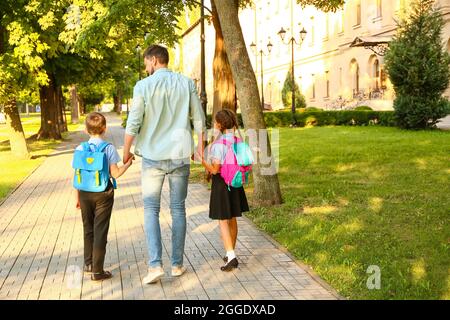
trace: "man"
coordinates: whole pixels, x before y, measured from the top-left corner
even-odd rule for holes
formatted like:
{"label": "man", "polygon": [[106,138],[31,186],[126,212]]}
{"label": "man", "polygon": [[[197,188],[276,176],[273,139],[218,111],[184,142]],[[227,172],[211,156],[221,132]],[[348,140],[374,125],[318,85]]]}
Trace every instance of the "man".
{"label": "man", "polygon": [[125,135],[123,160],[125,163],[134,156],[129,150],[136,136],[135,153],[142,157],[142,193],[144,205],[144,226],[149,253],[149,265],[148,274],[143,280],[143,284],[156,283],[164,274],[161,257],[162,253],[161,233],[159,219],[161,192],[165,176],[168,176],[170,189],[170,208],[172,219],[172,253],[171,260],[172,268],[171,272],[172,276],[180,276],[187,270],[183,265],[183,258],[186,230],[186,216],[185,205],[190,167],[190,158],[194,149],[194,141],[192,136],[191,119],[198,137],[198,151],[202,154],[203,140],[203,134],[205,130],[205,118],[194,83],[191,79],[170,71],[167,67],[169,60],[169,55],[167,49],[158,45],[152,45],[144,51],[144,61],[149,77],[137,82],[134,88],[132,107],[128,117]]}

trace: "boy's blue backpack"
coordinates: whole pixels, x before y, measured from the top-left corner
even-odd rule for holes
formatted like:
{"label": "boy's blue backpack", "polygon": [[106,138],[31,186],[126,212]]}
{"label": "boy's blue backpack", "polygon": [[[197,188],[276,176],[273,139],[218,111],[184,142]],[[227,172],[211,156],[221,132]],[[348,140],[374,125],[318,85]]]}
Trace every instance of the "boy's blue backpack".
{"label": "boy's blue backpack", "polygon": [[[108,156],[104,152],[105,148],[111,143],[103,142],[98,145],[90,144],[86,141],[81,144],[84,150],[75,150],[73,159],[72,166],[75,171],[73,182],[73,185],[76,189],[89,192],[102,192],[106,190],[110,179]],[[94,152],[91,151],[90,145],[95,147]],[[113,177],[113,182],[114,188],[116,187],[115,180]]]}

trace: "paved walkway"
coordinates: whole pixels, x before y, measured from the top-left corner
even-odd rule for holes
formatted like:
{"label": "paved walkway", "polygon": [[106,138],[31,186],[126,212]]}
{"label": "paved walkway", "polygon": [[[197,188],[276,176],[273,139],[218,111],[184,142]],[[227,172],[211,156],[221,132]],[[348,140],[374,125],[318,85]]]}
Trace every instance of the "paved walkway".
{"label": "paved walkway", "polygon": [[[97,284],[80,272],[83,262],[83,244],[81,214],[74,208],[75,192],[71,186],[72,172],[71,166],[72,149],[87,136],[79,132],[72,135],[70,140],[63,143],[0,205],[0,299],[317,299],[334,299],[338,297],[326,284],[299,265],[276,244],[244,218],[239,219],[239,230],[237,253],[241,262],[238,269],[229,273],[219,271],[223,250],[217,223],[207,218],[209,191],[203,184],[190,184],[187,202],[188,226],[185,255],[185,262],[188,272],[180,278],[171,278],[168,256],[170,250],[171,220],[168,208],[168,186],[164,187],[161,212],[161,224],[164,248],[163,254],[166,276],[157,284],[142,286],[141,281],[146,274],[147,253],[143,227],[143,208],[140,192],[140,158],[119,181],[110,229],[105,269],[113,271],[114,278]],[[123,133],[118,116],[108,115],[108,139],[118,147],[122,146]]]}

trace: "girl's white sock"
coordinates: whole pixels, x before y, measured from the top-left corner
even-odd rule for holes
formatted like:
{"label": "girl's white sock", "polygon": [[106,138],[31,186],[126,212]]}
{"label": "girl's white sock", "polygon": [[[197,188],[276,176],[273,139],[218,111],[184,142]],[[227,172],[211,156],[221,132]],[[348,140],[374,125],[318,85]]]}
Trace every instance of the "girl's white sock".
{"label": "girl's white sock", "polygon": [[228,262],[235,258],[236,258],[236,256],[234,250],[230,250],[232,251],[227,251],[226,253],[228,260]]}

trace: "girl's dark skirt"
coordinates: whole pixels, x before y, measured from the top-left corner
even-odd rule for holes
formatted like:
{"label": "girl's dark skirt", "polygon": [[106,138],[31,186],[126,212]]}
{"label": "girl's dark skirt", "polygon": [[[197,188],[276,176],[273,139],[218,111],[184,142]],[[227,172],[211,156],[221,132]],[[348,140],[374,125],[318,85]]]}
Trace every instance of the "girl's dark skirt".
{"label": "girl's dark skirt", "polygon": [[221,176],[219,172],[218,174],[212,175],[212,182],[210,198],[209,218],[217,220],[226,220],[235,217],[241,217],[243,212],[249,211],[249,207],[243,186],[239,188],[234,188],[230,186],[230,190]]}

